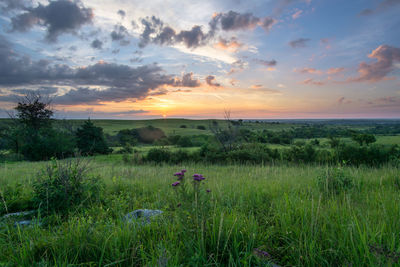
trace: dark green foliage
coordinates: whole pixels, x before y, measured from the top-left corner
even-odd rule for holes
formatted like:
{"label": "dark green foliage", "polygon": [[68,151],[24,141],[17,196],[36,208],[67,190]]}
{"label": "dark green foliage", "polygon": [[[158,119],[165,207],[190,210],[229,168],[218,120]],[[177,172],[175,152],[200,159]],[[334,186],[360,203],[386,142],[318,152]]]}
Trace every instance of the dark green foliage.
{"label": "dark green foliage", "polygon": [[198,125],[197,128],[197,129],[202,130],[206,130],[206,127],[202,125]]}
{"label": "dark green foliage", "polygon": [[354,183],[353,179],[343,168],[339,167],[329,168],[317,177],[318,181],[318,185],[321,192],[328,194],[338,194],[342,192],[348,191],[354,187]]}
{"label": "dark green foliage", "polygon": [[60,212],[62,213],[72,209],[82,207],[94,201],[99,201],[102,185],[98,177],[87,175],[88,167],[87,162],[83,162],[79,159],[62,162],[54,160],[40,173],[38,178],[33,182],[34,196],[33,198],[35,207],[47,214],[54,212]]}
{"label": "dark green foliage", "polygon": [[187,126],[185,125],[180,125],[180,128],[187,128]]}
{"label": "dark green foliage", "polygon": [[27,127],[37,130],[44,127],[51,127],[51,118],[54,112],[50,108],[50,100],[44,100],[40,94],[33,93],[29,93],[21,101],[20,100],[15,108],[17,112],[17,116],[20,122]]}
{"label": "dark green foliage", "polygon": [[313,146],[309,144],[305,145],[299,144],[300,145],[291,146],[291,148],[284,153],[284,158],[289,161],[299,163],[310,163],[315,161],[316,159],[316,151]]}
{"label": "dark green foliage", "polygon": [[364,144],[368,145],[367,146],[372,143],[376,142],[376,139],[374,135],[370,134],[361,134],[355,133],[352,135],[352,139],[358,143],[361,147]]}
{"label": "dark green foliage", "polygon": [[150,149],[147,155],[146,160],[151,162],[160,163],[165,163],[169,162],[171,157],[171,153],[169,150],[163,149],[159,149],[153,148],[155,149]]}
{"label": "dark green foliage", "polygon": [[345,161],[349,164],[358,166],[363,164],[373,166],[377,166],[390,161],[392,159],[400,159],[400,151],[399,147],[395,146],[388,147],[382,145],[362,146],[346,145],[342,145],[338,147],[337,152],[337,157],[339,162]]}
{"label": "dark green foliage", "polygon": [[76,132],[77,146],[81,153],[85,155],[102,154],[107,154],[111,152],[111,150],[106,143],[102,128],[94,126],[94,125],[89,118]]}
{"label": "dark green foliage", "polygon": [[52,122],[51,117],[54,113],[50,108],[50,102],[43,99],[40,95],[32,93],[27,95],[20,101],[15,109],[17,111],[16,118],[11,121],[14,122],[8,126],[3,132],[8,148],[18,154],[22,154],[27,160],[46,160],[52,157],[62,158],[67,157],[73,154],[75,145],[74,137],[71,132],[63,128],[56,129],[52,128]]}
{"label": "dark green foliage", "polygon": [[4,186],[5,187],[0,188],[0,204],[0,215],[7,213],[9,213],[33,209],[34,207],[32,199],[33,197],[32,192],[26,184],[17,183],[12,186],[8,185]]}
{"label": "dark green foliage", "polygon": [[182,138],[181,136],[176,144],[181,147],[192,147],[193,145],[193,144],[190,137],[188,136],[182,136]]}
{"label": "dark green foliage", "polygon": [[30,128],[26,128],[19,133],[23,136],[23,142],[20,147],[20,153],[24,155],[26,159],[35,161],[40,160],[47,160],[51,158],[51,157],[62,158],[68,157],[74,154],[75,140],[73,135],[69,133],[65,132],[58,131],[52,128],[46,129],[40,129],[36,131]]}

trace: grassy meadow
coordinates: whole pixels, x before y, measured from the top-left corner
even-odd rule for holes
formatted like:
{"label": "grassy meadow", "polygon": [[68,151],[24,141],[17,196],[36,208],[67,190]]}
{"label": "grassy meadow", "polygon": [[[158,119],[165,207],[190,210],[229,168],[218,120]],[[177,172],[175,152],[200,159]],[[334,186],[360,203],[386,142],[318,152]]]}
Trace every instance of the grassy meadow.
{"label": "grassy meadow", "polygon": [[[134,166],[123,163],[117,155],[90,158],[90,174],[100,176],[105,186],[101,202],[73,210],[64,216],[53,216],[43,221],[42,226],[14,227],[11,221],[3,220],[0,230],[0,266],[193,266],[268,266],[271,262],[283,266],[398,266],[400,246],[400,192],[395,179],[399,179],[399,169],[394,167],[369,168],[365,167],[344,167],[344,171],[354,179],[354,187],[334,194],[325,193],[318,185],[318,177],[325,174],[328,167],[307,165],[295,166],[274,166],[230,165],[226,166],[195,164],[189,164],[185,166],[147,165]],[[193,218],[196,211],[190,202],[188,206],[177,207],[177,196],[171,184],[176,180],[172,173],[186,167],[189,180],[193,173],[202,173],[206,178],[199,189],[210,189],[204,200],[207,207],[200,223]],[[19,188],[19,198],[28,199],[32,192],[32,183],[39,172],[48,162],[31,163],[27,162],[3,163],[0,168],[0,186],[3,195],[6,188]],[[127,224],[122,218],[126,213],[142,208],[164,210],[163,214],[148,225]],[[269,254],[260,254],[260,250]]]}
{"label": "grassy meadow", "polygon": [[[354,164],[338,161],[327,163],[308,161],[270,160],[257,164],[229,161],[213,161],[198,157],[194,164],[189,158],[180,159],[181,164],[130,160],[138,155],[143,159],[152,151],[168,151],[176,154],[199,154],[204,147],[154,143],[150,144],[138,143],[128,153],[122,145],[113,147],[114,153],[80,158],[89,167],[81,186],[73,193],[84,196],[79,202],[60,210],[50,210],[55,204],[49,200],[66,194],[58,189],[72,187],[79,169],[63,170],[62,166],[77,159],[71,159],[31,162],[20,159],[0,162],[0,266],[303,266],[400,266],[400,166],[395,159],[377,165]],[[210,130],[211,120],[168,119],[143,121],[93,120],[106,133],[114,137],[120,130],[152,126],[161,129],[168,137],[179,135],[192,139],[199,135],[214,136]],[[308,138],[294,137],[290,144],[274,143],[253,143],[252,146],[264,146],[281,151],[303,151],[310,143],[315,151],[325,150],[333,155],[336,151],[328,137]],[[400,135],[379,134],[378,124],[361,122],[352,124],[331,122],[322,125],[333,133],[341,127],[358,130],[374,129],[377,147],[384,148],[400,144]],[[246,121],[239,125],[245,136],[247,130],[256,135],[265,130],[281,135],[283,130],[295,132],[295,127],[303,127],[305,134],[309,126],[291,121],[281,123]],[[137,209],[154,209],[164,211],[146,224],[139,221],[127,222],[123,216]],[[341,137],[340,144],[361,150],[369,147],[358,145],[351,137]],[[70,120],[54,122],[77,127],[84,121]],[[183,169],[187,170],[186,176],[176,184],[178,177],[173,174]],[[4,216],[11,213],[32,210],[33,214],[20,216]],[[43,180],[46,173],[56,173],[60,177]],[[194,181],[192,177],[195,173],[204,175],[205,180]],[[30,225],[20,225],[21,220],[30,220]],[[62,186],[51,183],[60,178]],[[206,146],[217,146],[208,140]],[[247,150],[250,156],[258,150]],[[219,120],[219,124],[226,126],[226,121]],[[238,148],[247,143],[240,141]],[[198,129],[199,124],[207,129]]]}

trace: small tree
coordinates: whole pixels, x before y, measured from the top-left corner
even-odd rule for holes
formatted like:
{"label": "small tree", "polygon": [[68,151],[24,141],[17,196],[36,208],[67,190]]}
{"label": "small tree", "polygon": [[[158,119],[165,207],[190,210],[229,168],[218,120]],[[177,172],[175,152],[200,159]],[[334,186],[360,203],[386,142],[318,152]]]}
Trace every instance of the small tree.
{"label": "small tree", "polygon": [[76,132],[77,144],[78,149],[85,155],[102,154],[106,154],[111,152],[111,150],[108,146],[106,142],[104,136],[102,127],[96,127],[89,118]]}

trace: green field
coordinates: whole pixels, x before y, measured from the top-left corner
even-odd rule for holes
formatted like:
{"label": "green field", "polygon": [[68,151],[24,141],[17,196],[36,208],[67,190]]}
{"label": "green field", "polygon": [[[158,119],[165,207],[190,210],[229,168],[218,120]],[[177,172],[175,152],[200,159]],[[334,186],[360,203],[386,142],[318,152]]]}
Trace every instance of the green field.
{"label": "green field", "polygon": [[[84,208],[72,210],[67,216],[55,216],[47,225],[28,227],[14,227],[10,221],[3,221],[0,230],[0,266],[46,266],[50,265],[65,266],[177,266],[268,266],[269,261],[284,266],[397,266],[396,258],[400,250],[400,204],[399,188],[395,186],[395,178],[399,178],[399,169],[394,167],[370,168],[362,167],[356,168],[348,167],[344,170],[354,179],[355,187],[335,195],[327,195],[317,187],[317,177],[325,172],[327,167],[321,166],[256,166],[232,165],[226,166],[189,164],[185,166],[159,166],[149,165],[133,166],[124,164],[119,154],[91,158],[91,174],[99,175],[106,185],[101,202]],[[205,196],[211,204],[207,210],[204,225],[191,224],[194,211],[190,206],[180,210],[176,208],[177,196],[170,184],[176,180],[172,173],[186,167],[189,175],[199,172],[206,177],[202,190],[211,189],[211,193]],[[0,168],[0,186],[3,195],[6,188],[19,188],[21,198],[28,198],[32,193],[32,182],[46,162],[34,163],[21,162],[2,164]],[[121,219],[127,212],[142,208],[163,210],[164,214],[147,226],[128,225]],[[268,252],[270,257],[256,256],[255,249]]]}

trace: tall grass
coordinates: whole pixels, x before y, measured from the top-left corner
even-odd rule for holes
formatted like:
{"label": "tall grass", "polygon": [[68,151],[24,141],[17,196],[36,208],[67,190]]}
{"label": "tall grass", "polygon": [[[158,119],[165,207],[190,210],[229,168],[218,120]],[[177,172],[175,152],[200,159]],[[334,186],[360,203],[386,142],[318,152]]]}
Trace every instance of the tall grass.
{"label": "tall grass", "polygon": [[[193,164],[186,166],[154,166],[150,165],[132,166],[125,165],[120,161],[107,161],[103,159],[91,163],[91,173],[101,176],[106,185],[102,203],[80,210],[74,210],[65,217],[54,215],[46,224],[23,228],[15,227],[10,223],[0,226],[0,265],[19,266],[72,265],[96,266],[267,266],[269,261],[285,266],[399,266],[396,256],[400,251],[400,191],[395,182],[400,169],[392,167],[373,168],[361,167],[344,167],[355,181],[356,187],[336,194],[327,194],[318,187],[318,177],[326,171],[325,166],[246,166],[240,165],[224,166]],[[175,204],[176,195],[170,184],[175,181],[172,173],[185,167],[189,173],[200,172],[206,177],[205,187],[211,190],[210,196],[212,200],[205,225],[197,228],[187,224],[188,220],[182,219],[182,211],[178,213]],[[27,196],[31,190],[32,180],[45,163],[1,164],[0,171],[0,188],[13,187],[18,183],[23,185],[21,189]],[[159,209],[166,211],[149,225],[143,226],[128,224],[122,219],[125,214],[138,208]],[[255,253],[255,249],[269,253],[270,257],[263,257]],[[189,211],[184,216],[193,216]]]}

